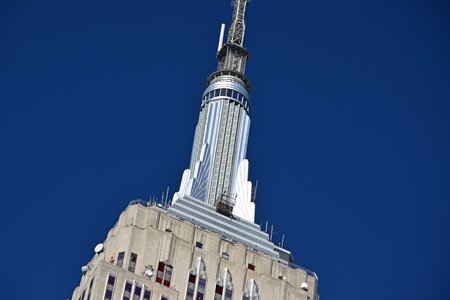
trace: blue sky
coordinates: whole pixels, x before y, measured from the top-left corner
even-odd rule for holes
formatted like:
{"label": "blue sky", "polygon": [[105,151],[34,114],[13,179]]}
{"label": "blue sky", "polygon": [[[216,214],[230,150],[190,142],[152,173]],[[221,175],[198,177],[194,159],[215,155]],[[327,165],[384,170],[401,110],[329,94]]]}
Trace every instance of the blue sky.
{"label": "blue sky", "polygon": [[[285,233],[285,246],[293,252],[296,263],[316,271],[319,276],[322,299],[348,300],[403,299],[449,299],[450,291],[447,281],[450,275],[450,119],[450,5],[444,1],[393,0],[363,1],[255,1],[248,8],[246,45],[251,53],[247,73],[253,84],[250,135],[248,153],[251,180],[259,180],[256,203],[258,224],[268,221],[275,226],[277,243]],[[231,21],[230,0],[168,1],[4,1],[0,3],[0,194],[3,206],[0,225],[4,228],[0,253],[4,259],[0,293],[1,299],[68,299],[81,276],[80,268],[92,257],[94,245],[102,241],[130,200],[160,195],[169,186],[172,194],[178,187],[183,169],[188,167],[194,131],[205,79],[216,67],[215,53],[221,23]]]}

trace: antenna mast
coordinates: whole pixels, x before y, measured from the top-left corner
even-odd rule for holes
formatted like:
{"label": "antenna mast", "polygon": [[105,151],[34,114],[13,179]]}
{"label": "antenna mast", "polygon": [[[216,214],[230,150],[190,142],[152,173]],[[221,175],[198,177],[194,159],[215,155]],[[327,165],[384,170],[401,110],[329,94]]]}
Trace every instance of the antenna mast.
{"label": "antenna mast", "polygon": [[237,71],[244,74],[245,72],[245,67],[249,54],[247,50],[243,47],[245,34],[245,17],[246,7],[250,0],[232,0],[233,12],[232,23],[229,29],[227,43],[221,47],[217,55],[219,62],[218,69],[220,70],[224,69]]}

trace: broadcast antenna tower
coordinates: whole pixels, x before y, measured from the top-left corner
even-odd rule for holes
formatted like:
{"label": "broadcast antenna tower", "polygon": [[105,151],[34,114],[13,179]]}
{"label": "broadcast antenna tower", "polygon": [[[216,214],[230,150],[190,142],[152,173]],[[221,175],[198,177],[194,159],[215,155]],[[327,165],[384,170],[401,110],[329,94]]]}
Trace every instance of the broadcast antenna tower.
{"label": "broadcast antenna tower", "polygon": [[225,25],[222,23],[217,54],[219,68],[206,79],[206,88],[202,96],[200,115],[196,128],[190,164],[190,168],[184,171],[179,191],[174,196],[174,202],[186,195],[214,206],[220,201],[221,197],[226,197],[229,204],[229,199],[233,199],[233,214],[253,223],[255,207],[251,197],[252,191],[252,184],[248,180],[248,174],[249,162],[245,159],[250,123],[250,99],[251,85],[245,74],[245,69],[249,54],[244,46],[245,28],[245,16],[248,0],[236,0],[232,1],[233,11],[232,23],[228,31],[227,43],[223,43]]}

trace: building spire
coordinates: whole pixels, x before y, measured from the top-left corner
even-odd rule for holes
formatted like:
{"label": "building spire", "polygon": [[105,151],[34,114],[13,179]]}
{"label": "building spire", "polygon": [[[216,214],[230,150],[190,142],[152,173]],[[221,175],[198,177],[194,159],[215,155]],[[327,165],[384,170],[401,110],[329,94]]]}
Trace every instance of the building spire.
{"label": "building spire", "polygon": [[245,67],[249,54],[247,50],[243,47],[245,34],[245,19],[246,7],[250,0],[232,0],[233,12],[232,23],[229,29],[227,43],[220,48],[217,55],[219,61],[218,70],[233,70],[243,74],[245,73]]}
{"label": "building spire", "polygon": [[251,1],[247,0],[233,0],[232,7],[233,5],[233,14],[231,28],[230,26],[228,37],[228,43],[236,44],[242,47],[243,45],[245,33],[245,19],[246,5]]}

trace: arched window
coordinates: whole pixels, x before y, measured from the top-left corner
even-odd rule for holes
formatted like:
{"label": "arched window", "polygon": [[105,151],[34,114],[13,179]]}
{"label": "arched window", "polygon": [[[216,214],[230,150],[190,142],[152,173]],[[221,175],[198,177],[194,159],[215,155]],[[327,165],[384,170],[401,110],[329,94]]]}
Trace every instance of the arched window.
{"label": "arched window", "polygon": [[230,300],[232,299],[233,287],[231,274],[227,268],[224,268],[220,273],[216,283],[215,293],[214,296],[214,300]]}
{"label": "arched window", "polygon": [[188,285],[186,295],[186,300],[203,300],[205,295],[206,283],[207,278],[206,275],[206,270],[204,262],[202,258],[198,257],[194,262],[192,267],[189,273],[188,281]]}
{"label": "arched window", "polygon": [[245,300],[260,300],[258,287],[254,279],[251,279],[246,282],[245,290],[244,288],[244,290],[242,299]]}

